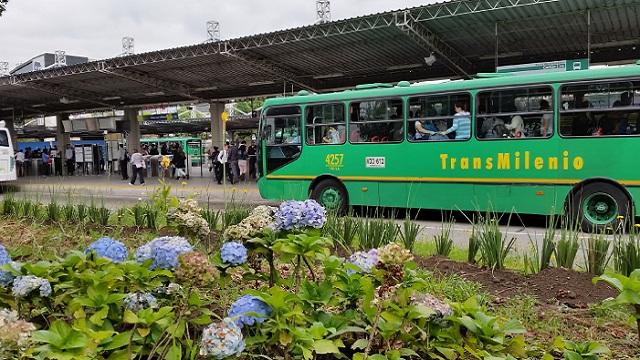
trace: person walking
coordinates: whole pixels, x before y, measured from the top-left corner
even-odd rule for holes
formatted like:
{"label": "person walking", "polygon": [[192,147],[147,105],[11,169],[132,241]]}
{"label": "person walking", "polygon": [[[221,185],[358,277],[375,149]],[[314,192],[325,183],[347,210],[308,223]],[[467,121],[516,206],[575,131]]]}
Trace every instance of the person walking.
{"label": "person walking", "polygon": [[119,152],[118,157],[120,170],[122,178],[122,180],[128,180],[129,178],[128,174],[129,158],[128,152],[125,149],[123,144],[119,144]]}
{"label": "person walking", "polygon": [[229,172],[228,156],[229,142],[227,142],[224,147],[222,151],[220,151],[217,157],[217,159],[220,164],[221,169],[218,180],[218,184],[222,184],[222,180],[224,177],[226,172],[227,177],[229,177],[230,171]]}
{"label": "person walking", "polygon": [[236,184],[239,180],[239,167],[238,163],[239,159],[239,148],[234,144],[230,144],[228,151],[228,159],[230,170],[231,180],[231,184]]}
{"label": "person walking", "polygon": [[247,180],[247,163],[248,157],[247,150],[246,141],[243,140],[240,144],[240,145],[238,149],[238,156],[239,178],[242,182]]}
{"label": "person walking", "polygon": [[130,161],[132,165],[132,169],[133,173],[131,182],[129,184],[134,186],[136,179],[139,177],[140,186],[145,184],[143,173],[145,166],[145,161],[143,155],[136,149],[134,149]]}
{"label": "person walking", "polygon": [[75,156],[74,150],[71,145],[72,144],[68,144],[66,145],[65,154],[65,159],[67,171],[67,174],[72,176],[74,175],[75,165],[74,155]]}
{"label": "person walking", "polygon": [[20,177],[24,177],[25,175],[24,171],[25,163],[25,153],[21,150],[19,148],[15,154],[15,156],[17,171],[17,176]]}
{"label": "person walking", "polygon": [[187,175],[185,170],[186,168],[186,157],[184,152],[181,147],[179,147],[174,155],[173,154],[172,162],[175,167],[176,171],[175,176],[176,174],[176,180],[180,180],[180,178],[186,179]]}
{"label": "person walking", "polygon": [[255,179],[257,176],[256,166],[257,158],[257,148],[256,144],[254,140],[253,141],[252,139],[251,144],[248,148],[247,152],[248,160],[248,165],[249,169],[248,170],[250,179]]}
{"label": "person walking", "polygon": [[219,185],[221,182],[223,174],[222,167],[222,163],[217,159],[220,154],[219,148],[217,146],[213,146],[213,150],[210,156],[213,168],[214,177]]}

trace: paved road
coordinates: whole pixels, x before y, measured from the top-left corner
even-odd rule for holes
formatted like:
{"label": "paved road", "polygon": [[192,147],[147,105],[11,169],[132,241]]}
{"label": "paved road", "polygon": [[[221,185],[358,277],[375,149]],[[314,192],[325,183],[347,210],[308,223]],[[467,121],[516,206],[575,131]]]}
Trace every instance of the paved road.
{"label": "paved road", "polygon": [[[145,186],[132,186],[116,177],[100,176],[73,177],[25,178],[19,180],[17,193],[13,195],[18,198],[27,197],[47,203],[53,194],[59,201],[65,201],[70,197],[76,202],[103,202],[107,207],[114,208],[130,205],[142,199],[146,199],[161,186],[156,178],[148,179]],[[186,182],[167,180],[172,186],[172,192],[179,197],[194,196],[204,207],[208,202],[212,208],[223,209],[226,200],[253,206],[261,204],[276,204],[261,198],[255,182],[242,183],[238,185],[219,185],[209,178],[196,177]],[[503,221],[502,232],[517,238],[517,248],[521,251],[528,250],[532,241],[540,242],[544,233],[545,218],[537,215],[513,218],[510,225]],[[422,227],[421,238],[430,240],[440,232],[442,215],[440,211],[421,211],[412,215]],[[452,232],[452,236],[457,246],[465,248],[472,230],[472,226],[463,214],[455,213],[456,222]],[[400,224],[404,215],[400,214],[396,218]],[[7,195],[0,193],[0,198]]]}

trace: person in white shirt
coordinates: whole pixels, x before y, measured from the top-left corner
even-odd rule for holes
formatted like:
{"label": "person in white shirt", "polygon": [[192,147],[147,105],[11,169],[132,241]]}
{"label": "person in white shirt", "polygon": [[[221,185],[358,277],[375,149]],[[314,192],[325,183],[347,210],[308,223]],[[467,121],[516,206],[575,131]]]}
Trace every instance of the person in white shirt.
{"label": "person in white shirt", "polygon": [[128,154],[126,150],[123,145],[124,144],[120,144],[119,147],[118,152],[119,150],[118,156],[120,171],[122,176],[122,180],[128,180],[129,178],[128,174],[129,158]]}
{"label": "person in white shirt", "polygon": [[75,166],[74,159],[74,150],[71,146],[70,144],[67,144],[65,151],[65,159],[67,170],[67,174],[70,175],[74,175]]}
{"label": "person in white shirt", "polygon": [[145,161],[143,155],[136,149],[134,149],[130,161],[132,165],[132,172],[133,172],[131,181],[129,185],[134,185],[136,180],[139,176],[140,181],[140,185],[144,185],[145,183],[143,175],[143,171],[145,167]]}
{"label": "person in white shirt", "polygon": [[25,154],[22,150],[18,150],[18,151],[15,155],[15,157],[18,173],[17,175],[20,177],[24,176],[24,170]]}

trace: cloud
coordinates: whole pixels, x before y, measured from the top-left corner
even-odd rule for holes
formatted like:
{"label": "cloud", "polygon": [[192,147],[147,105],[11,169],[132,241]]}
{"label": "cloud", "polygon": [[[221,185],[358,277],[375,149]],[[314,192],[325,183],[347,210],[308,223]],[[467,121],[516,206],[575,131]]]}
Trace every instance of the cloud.
{"label": "cloud", "polygon": [[[69,54],[85,56],[94,59],[110,58],[121,53],[121,37],[132,36],[135,40],[135,52],[143,52],[194,44],[206,40],[206,21],[211,20],[220,21],[222,38],[233,38],[312,24],[315,19],[315,0],[183,0],[179,1],[153,0],[13,0],[8,2],[7,10],[0,18],[0,61],[8,61],[11,67],[41,53],[64,49]],[[332,0],[331,4],[333,20],[431,3],[436,1],[414,0],[389,1],[385,0]]]}

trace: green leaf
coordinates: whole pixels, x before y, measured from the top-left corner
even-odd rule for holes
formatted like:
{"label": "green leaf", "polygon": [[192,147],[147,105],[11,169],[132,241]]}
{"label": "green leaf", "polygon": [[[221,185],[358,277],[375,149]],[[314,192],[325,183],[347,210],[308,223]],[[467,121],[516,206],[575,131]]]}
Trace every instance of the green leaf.
{"label": "green leaf", "polygon": [[117,335],[113,337],[111,341],[103,347],[105,351],[106,350],[111,350],[119,348],[129,344],[129,341],[131,337],[131,330],[124,332]]}
{"label": "green leaf", "polygon": [[374,354],[370,356],[369,355],[368,359],[373,360],[388,360],[388,359],[385,355],[379,354]]}
{"label": "green leaf", "polygon": [[333,341],[329,340],[321,339],[323,340],[318,340],[314,341],[314,346],[313,344],[314,351],[318,354],[338,354],[341,352],[340,351]]}
{"label": "green leaf", "polygon": [[367,339],[360,339],[356,341],[355,341],[351,347],[351,349],[356,350],[360,349],[362,350],[366,349],[367,346],[369,342]]}
{"label": "green leaf", "polygon": [[323,324],[319,322],[315,322],[308,330],[311,335],[314,339],[322,339],[322,338],[327,332],[327,330]]}
{"label": "green leaf", "polygon": [[131,311],[129,310],[125,310],[123,320],[125,323],[134,324],[138,322],[139,320],[137,315]]}
{"label": "green leaf", "polygon": [[165,359],[170,360],[181,360],[182,358],[182,348],[180,344],[181,343],[174,343],[166,355]]}
{"label": "green leaf", "polygon": [[109,311],[109,307],[108,306],[104,306],[97,312],[89,318],[89,321],[94,324],[98,326],[100,326],[103,324],[104,320],[107,316]]}

